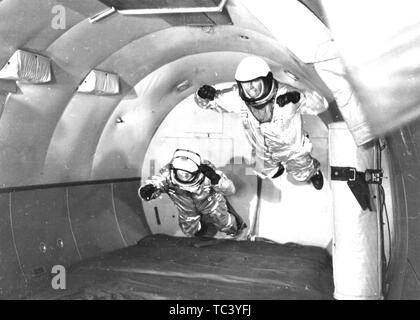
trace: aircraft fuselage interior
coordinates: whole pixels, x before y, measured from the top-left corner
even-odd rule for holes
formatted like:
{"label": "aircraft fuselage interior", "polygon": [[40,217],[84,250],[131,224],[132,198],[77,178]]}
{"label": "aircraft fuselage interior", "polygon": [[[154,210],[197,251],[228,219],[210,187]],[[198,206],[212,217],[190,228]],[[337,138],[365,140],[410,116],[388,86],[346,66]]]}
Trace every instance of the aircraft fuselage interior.
{"label": "aircraft fuselage interior", "polygon": [[0,0],[0,299],[101,299],[366,300],[420,299],[420,79],[419,74],[420,22],[417,4],[370,0],[368,5],[357,1],[310,0],[153,0]]}

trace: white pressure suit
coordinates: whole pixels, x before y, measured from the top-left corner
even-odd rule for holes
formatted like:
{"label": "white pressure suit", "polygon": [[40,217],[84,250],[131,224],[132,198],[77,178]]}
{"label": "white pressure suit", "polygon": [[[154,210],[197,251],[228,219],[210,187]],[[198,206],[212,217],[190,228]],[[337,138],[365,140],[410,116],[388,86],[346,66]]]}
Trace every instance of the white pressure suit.
{"label": "white pressure suit", "polygon": [[236,234],[237,228],[237,222],[234,215],[228,211],[227,201],[225,197],[235,193],[235,187],[232,181],[222,172],[216,169],[214,165],[208,161],[203,160],[203,164],[209,165],[220,178],[217,184],[212,184],[211,180],[201,173],[193,184],[187,185],[178,182],[174,178],[174,174],[171,162],[161,169],[158,174],[154,175],[146,180],[144,185],[139,189],[139,196],[142,188],[147,185],[152,184],[156,189],[151,196],[150,200],[157,198],[162,193],[167,193],[175,205],[179,213],[179,225],[184,234],[190,236],[194,236],[202,228],[204,224],[212,224],[219,231],[232,235]]}

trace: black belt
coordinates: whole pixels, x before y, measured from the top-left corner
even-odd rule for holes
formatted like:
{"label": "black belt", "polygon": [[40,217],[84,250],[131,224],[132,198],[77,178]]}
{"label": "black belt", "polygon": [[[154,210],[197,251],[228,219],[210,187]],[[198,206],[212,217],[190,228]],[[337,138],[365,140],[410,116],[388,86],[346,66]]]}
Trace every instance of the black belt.
{"label": "black belt", "polygon": [[357,171],[356,168],[350,167],[339,167],[331,166],[331,180],[346,181],[350,189],[357,200],[362,209],[364,210],[368,209],[372,212],[370,197],[370,192],[368,184],[381,184],[382,182],[383,171],[375,169],[368,169],[364,172]]}

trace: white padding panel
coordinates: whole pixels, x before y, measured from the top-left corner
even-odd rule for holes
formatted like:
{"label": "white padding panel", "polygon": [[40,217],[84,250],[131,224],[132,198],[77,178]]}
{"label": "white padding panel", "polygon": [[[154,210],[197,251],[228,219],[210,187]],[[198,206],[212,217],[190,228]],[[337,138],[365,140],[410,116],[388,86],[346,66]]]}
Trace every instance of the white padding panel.
{"label": "white padding panel", "polygon": [[0,79],[16,80],[25,82],[36,83],[45,83],[51,81],[51,72],[50,59],[41,55],[21,50],[17,50],[3,67],[0,71]]}
{"label": "white padding panel", "polygon": [[[373,300],[382,298],[381,289],[380,237],[377,211],[362,210],[353,194],[345,181],[337,181],[331,180],[331,187],[333,202],[333,267],[335,291],[333,296],[337,299],[353,300],[358,299],[366,299]],[[331,166],[348,167],[354,167],[359,171],[364,171],[368,168],[374,168],[374,150],[371,148],[357,147],[345,122],[329,124],[329,157]],[[375,195],[371,187],[371,196]],[[372,202],[372,210],[376,209]]]}
{"label": "white padding panel", "polygon": [[93,94],[98,95],[114,95],[119,93],[119,79],[118,75],[112,73],[96,70],[92,70],[87,76],[79,87],[78,92]]}
{"label": "white padding panel", "polygon": [[357,145],[360,146],[376,138],[373,134],[372,129],[367,119],[365,112],[353,91],[352,87],[346,78],[346,71],[341,59],[335,49],[333,41],[331,41],[324,44],[318,51],[318,60],[323,62],[316,63],[315,66],[316,70],[322,79],[332,92],[340,112],[350,131]]}

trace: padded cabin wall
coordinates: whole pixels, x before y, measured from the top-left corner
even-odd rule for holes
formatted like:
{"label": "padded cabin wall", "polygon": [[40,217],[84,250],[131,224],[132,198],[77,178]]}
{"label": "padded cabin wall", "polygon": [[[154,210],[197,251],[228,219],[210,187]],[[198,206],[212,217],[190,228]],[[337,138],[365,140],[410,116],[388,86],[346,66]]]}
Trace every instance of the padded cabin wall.
{"label": "padded cabin wall", "polygon": [[0,274],[0,297],[11,297],[24,296],[28,291],[33,281],[44,281],[47,285],[51,275],[51,268],[55,265],[61,265],[68,266],[84,259],[134,244],[139,240],[150,233],[142,210],[137,199],[137,193],[138,181],[116,183],[30,190],[5,193],[0,194],[0,257],[1,261]]}

